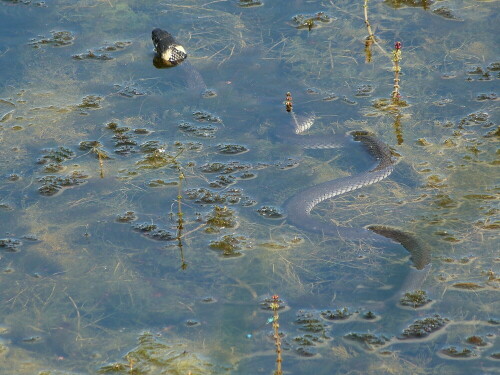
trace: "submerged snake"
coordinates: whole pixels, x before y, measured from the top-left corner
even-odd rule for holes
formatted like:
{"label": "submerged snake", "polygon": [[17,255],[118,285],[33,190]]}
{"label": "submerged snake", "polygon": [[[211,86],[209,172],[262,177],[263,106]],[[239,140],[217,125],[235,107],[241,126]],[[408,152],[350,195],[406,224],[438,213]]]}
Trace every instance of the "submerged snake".
{"label": "submerged snake", "polygon": [[[325,200],[378,182],[389,176],[395,168],[395,163],[389,147],[368,132],[360,131],[351,133],[352,138],[356,141],[361,143],[371,156],[377,160],[377,164],[374,168],[353,176],[343,177],[314,186],[300,192],[288,200],[285,204],[285,209],[287,213],[287,221],[291,224],[307,231],[343,237],[348,240],[367,239],[378,241],[383,237],[388,238],[402,245],[410,254],[416,270],[411,269],[402,290],[418,289],[430,270],[430,251],[427,245],[420,241],[411,234],[395,228],[378,225],[371,225],[365,228],[352,228],[336,226],[330,223],[319,220],[310,215],[315,206]],[[160,60],[165,66],[173,66],[180,64],[188,75],[188,87],[193,88],[207,88],[199,72],[186,61],[187,55],[185,49],[176,41],[172,35],[162,29],[153,29],[152,38],[157,54],[155,58]],[[301,134],[313,125],[313,118],[300,118],[291,110],[293,129],[280,133],[280,138],[294,143],[298,143],[305,148],[334,148],[340,146],[337,140],[332,141],[326,137],[305,136]]]}
{"label": "submerged snake", "polygon": [[[327,199],[374,184],[388,177],[394,170],[396,163],[388,146],[371,134],[365,131],[358,131],[349,133],[353,140],[360,143],[377,162],[373,169],[351,176],[343,177],[316,185],[300,192],[289,199],[285,204],[285,210],[287,214],[287,221],[294,226],[313,232],[343,237],[348,240],[366,239],[380,241],[381,236],[388,238],[400,244],[410,253],[415,268],[419,270],[424,269],[430,262],[430,252],[428,246],[410,234],[399,229],[380,225],[371,225],[364,228],[355,228],[336,226],[331,223],[322,221],[312,216],[311,212],[315,206]],[[285,139],[297,143],[305,148],[315,148],[320,149],[340,147],[339,140],[332,137],[303,136],[299,135],[312,126],[313,118],[299,118],[292,110],[291,114],[293,131],[279,136]]]}

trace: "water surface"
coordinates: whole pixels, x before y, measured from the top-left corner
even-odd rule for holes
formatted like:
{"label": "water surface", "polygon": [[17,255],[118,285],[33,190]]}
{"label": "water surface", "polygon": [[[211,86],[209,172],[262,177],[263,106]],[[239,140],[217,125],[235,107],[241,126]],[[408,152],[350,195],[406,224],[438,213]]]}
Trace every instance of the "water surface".
{"label": "water surface", "polygon": [[[281,298],[280,323],[284,372],[291,374],[472,373],[473,369],[494,374],[499,361],[498,148],[498,86],[500,57],[497,52],[498,1],[370,1],[368,18],[381,48],[373,44],[368,62],[363,1],[281,2],[264,1],[262,6],[242,7],[238,1],[23,1],[1,1],[0,7],[0,373],[37,374],[130,373],[153,374],[271,374],[275,369],[276,355],[268,300],[275,294]],[[291,119],[284,106],[285,93],[291,91],[296,114],[316,113],[317,119],[310,133],[325,134],[369,130],[393,148],[400,160],[393,175],[383,182],[320,204],[313,213],[338,225],[360,227],[371,224],[391,225],[413,233],[432,247],[432,266],[421,288],[433,302],[420,309],[398,306],[400,289],[413,265],[400,244],[360,242],[308,233],[258,212],[281,212],[284,201],[307,186],[364,170],[373,162],[357,144],[334,150],[307,150],[281,142],[276,135]],[[189,84],[184,68],[156,69],[150,34],[154,27],[166,28],[187,48],[190,62],[218,96],[207,98]],[[393,42],[402,41],[400,92],[407,106],[388,107],[393,89]],[[293,18],[330,18],[330,23],[314,19],[312,29],[296,27]],[[177,237],[179,212],[184,220],[180,241]]]}

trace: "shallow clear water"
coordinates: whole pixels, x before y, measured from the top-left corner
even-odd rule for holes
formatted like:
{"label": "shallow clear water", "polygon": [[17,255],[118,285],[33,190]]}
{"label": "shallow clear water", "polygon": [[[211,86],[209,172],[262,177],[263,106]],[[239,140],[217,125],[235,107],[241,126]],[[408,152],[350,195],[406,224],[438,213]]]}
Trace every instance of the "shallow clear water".
{"label": "shallow clear water", "polygon": [[[275,294],[281,298],[279,316],[285,374],[351,374],[461,374],[497,372],[499,356],[498,152],[498,1],[369,1],[368,17],[381,48],[373,44],[371,62],[367,62],[363,1],[264,1],[263,6],[241,7],[238,1],[0,1],[0,374],[122,373],[153,374],[272,374],[277,364],[268,299]],[[284,144],[276,135],[291,119],[284,106],[285,93],[291,91],[296,114],[316,113],[317,119],[310,133],[324,135],[367,129],[388,144],[402,157],[388,180],[316,206],[313,214],[343,226],[390,225],[413,233],[432,247],[432,268],[419,286],[433,302],[416,309],[398,305],[402,285],[412,271],[410,257],[399,244],[355,242],[308,233],[287,224],[284,218],[270,219],[258,213],[266,207],[282,213],[285,200],[306,187],[365,169],[372,161],[356,143],[334,150],[302,150],[299,146]],[[184,46],[194,67],[217,97],[202,97],[185,64],[169,69],[155,69],[150,34],[154,26],[169,30]],[[408,106],[387,108],[393,89],[393,42],[402,41],[401,96]],[[332,22],[313,21],[313,29],[295,28],[293,16],[311,17],[323,11]],[[424,321],[420,337],[408,339],[410,325]],[[238,245],[231,256],[223,256],[221,246]],[[179,212],[184,221],[180,241],[177,237]],[[230,227],[215,229],[214,221]]]}

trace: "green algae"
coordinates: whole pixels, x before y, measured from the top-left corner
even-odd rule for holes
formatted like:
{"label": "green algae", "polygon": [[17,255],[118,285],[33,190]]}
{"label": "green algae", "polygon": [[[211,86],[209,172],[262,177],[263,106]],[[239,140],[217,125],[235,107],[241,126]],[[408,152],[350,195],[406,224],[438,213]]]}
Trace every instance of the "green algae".
{"label": "green algae", "polygon": [[427,295],[426,291],[421,290],[417,290],[413,292],[406,292],[402,298],[400,300],[400,304],[404,306],[410,306],[414,308],[418,308],[422,307],[426,305],[432,301]]}
{"label": "green algae", "polygon": [[248,151],[248,148],[242,145],[232,144],[218,144],[217,147],[218,152],[222,154],[232,155],[236,155],[244,153]]}
{"label": "green algae", "polygon": [[45,38],[43,37],[39,39],[34,39],[29,43],[34,48],[40,48],[43,46],[47,45],[55,47],[60,47],[69,46],[74,43],[75,36],[71,32],[67,31],[51,31],[52,36],[49,38]]}
{"label": "green algae", "polygon": [[228,370],[215,365],[195,352],[190,351],[187,344],[179,343],[171,344],[163,341],[149,333],[144,333],[138,339],[138,346],[124,355],[122,362],[115,362],[101,367],[97,372],[101,374],[121,374],[125,373],[138,374],[153,374],[158,372],[176,375],[186,374],[199,375],[206,375],[223,373],[227,373]]}
{"label": "green algae", "polygon": [[453,284],[453,287],[458,289],[467,290],[477,290],[484,289],[485,287],[476,283],[470,282],[463,282],[461,283],[457,283]]}
{"label": "green algae", "polygon": [[195,111],[192,113],[193,119],[194,119],[199,122],[219,123],[223,123],[220,117],[211,113],[207,111],[201,110],[197,110],[199,111]]}
{"label": "green algae", "polygon": [[78,186],[86,183],[89,177],[88,175],[83,172],[79,171],[74,171],[69,174],[65,176],[50,175],[39,178],[38,181],[42,185],[38,188],[38,192],[42,195],[47,196],[53,196],[67,188]]}
{"label": "green algae", "polygon": [[260,6],[263,5],[263,2],[258,0],[239,0],[238,6],[245,8]]}
{"label": "green algae", "polygon": [[467,348],[463,348],[461,349],[454,346],[451,346],[440,350],[442,351],[439,352],[446,356],[452,358],[470,358],[474,356],[478,356],[473,351]]}
{"label": "green algae", "polygon": [[383,335],[377,335],[369,333],[349,333],[344,336],[345,339],[355,342],[360,343],[365,350],[373,351],[379,347],[383,347],[390,339]]}
{"label": "green algae", "polygon": [[205,228],[205,232],[210,233],[217,233],[226,228],[235,228],[237,225],[237,223],[234,210],[231,209],[225,206],[223,207],[215,205],[211,213],[210,212],[206,221],[207,227]]}
{"label": "green algae", "polygon": [[346,307],[341,308],[343,309],[337,309],[333,311],[331,310],[322,311],[321,314],[322,317],[327,320],[345,320],[349,319],[352,315],[353,313]]}
{"label": "green algae", "polygon": [[220,251],[223,257],[235,257],[240,256],[243,254],[239,251],[245,243],[247,239],[243,236],[231,235],[224,235],[220,240],[216,241],[212,241],[209,245],[211,249],[215,250]]}
{"label": "green algae", "polygon": [[176,237],[175,234],[165,229],[161,228],[157,225],[152,223],[139,223],[141,224],[136,224],[132,226],[133,230],[137,231],[146,237],[158,241],[171,241],[177,238]]}
{"label": "green algae", "polygon": [[487,345],[487,343],[482,337],[473,335],[475,336],[470,336],[465,339],[466,343],[476,346],[482,347]]}
{"label": "green algae", "polygon": [[18,239],[14,238],[2,238],[4,239],[0,239],[0,248],[4,249],[10,252],[15,252],[19,251],[19,247],[22,245],[22,241]]}
{"label": "green algae", "polygon": [[215,138],[216,133],[219,129],[215,126],[211,125],[197,125],[187,122],[183,122],[178,125],[180,130],[184,133],[197,137],[204,138]]}
{"label": "green algae", "polygon": [[428,336],[432,333],[437,331],[445,327],[448,323],[450,319],[444,318],[443,319],[440,315],[436,314],[431,317],[416,320],[407,328],[405,328],[399,338],[399,339],[403,340],[408,339],[420,339],[424,338]]}
{"label": "green algae", "polygon": [[116,217],[116,221],[120,223],[129,223],[138,219],[134,211],[128,211],[123,214],[119,215]]}
{"label": "green algae", "polygon": [[292,17],[292,22],[297,29],[306,29],[310,30],[317,27],[323,23],[330,23],[333,18],[324,12],[318,12],[314,14],[299,14]]}
{"label": "green algae", "polygon": [[266,218],[273,219],[279,219],[283,217],[283,214],[278,208],[269,206],[263,206],[256,210],[260,215]]}

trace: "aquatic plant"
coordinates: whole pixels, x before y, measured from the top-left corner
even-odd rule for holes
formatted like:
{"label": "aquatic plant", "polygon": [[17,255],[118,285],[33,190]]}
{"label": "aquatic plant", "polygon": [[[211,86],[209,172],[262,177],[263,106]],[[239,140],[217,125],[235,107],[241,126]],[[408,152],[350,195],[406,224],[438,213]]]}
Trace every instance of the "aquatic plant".
{"label": "aquatic plant", "polygon": [[467,348],[463,348],[462,350],[454,346],[450,346],[441,350],[440,352],[445,355],[452,358],[469,358],[474,356],[478,356],[473,351]]}
{"label": "aquatic plant", "polygon": [[213,241],[209,244],[211,249],[222,251],[222,255],[225,257],[234,257],[242,255],[238,250],[241,249],[241,243],[247,239],[242,236],[229,235],[225,235],[218,241]]}
{"label": "aquatic plant", "polygon": [[276,369],[274,375],[283,375],[282,366],[282,358],[281,339],[279,331],[279,313],[278,311],[280,307],[279,300],[279,295],[273,295],[272,297],[273,301],[270,305],[273,312],[273,324],[272,322],[273,330],[273,337],[275,342],[276,352]]}
{"label": "aquatic plant", "polygon": [[425,318],[417,320],[404,330],[400,338],[401,339],[419,338],[423,338],[440,329],[444,327],[449,323],[449,319],[440,317],[440,315],[436,314],[434,316]]}
{"label": "aquatic plant", "polygon": [[182,184],[185,178],[184,174],[181,169],[181,167],[177,159],[174,159],[174,166],[178,173],[178,194],[176,199],[177,201],[177,232],[176,234],[177,246],[179,250],[181,261],[181,269],[185,270],[187,267],[187,263],[185,262],[183,250],[183,244],[182,240],[184,225],[184,215],[182,209]]}
{"label": "aquatic plant", "polygon": [[223,373],[227,373],[227,371],[211,363],[190,349],[188,345],[176,343],[172,344],[164,342],[157,337],[148,332],[141,335],[138,340],[139,342],[138,346],[124,355],[122,360],[102,366],[98,371],[99,374],[148,374],[159,373],[175,375],[183,375],[187,374],[198,375],[203,375]]}
{"label": "aquatic plant", "polygon": [[400,300],[400,304],[404,306],[410,306],[414,308],[418,308],[423,306],[432,301],[428,298],[426,292],[422,290],[415,290],[417,291],[410,292],[406,292],[402,298]]}
{"label": "aquatic plant", "polygon": [[384,346],[389,340],[389,338],[383,335],[377,335],[369,333],[349,333],[344,336],[345,339],[356,342],[361,343],[365,350],[374,350],[374,348]]}
{"label": "aquatic plant", "polygon": [[295,25],[296,29],[302,29],[307,28],[310,32],[312,28],[319,26],[318,23],[327,23],[331,22],[332,18],[324,12],[318,12],[313,15],[300,14],[293,17],[292,20]]}
{"label": "aquatic plant", "polygon": [[366,62],[372,62],[372,52],[371,48],[373,44],[377,45],[383,54],[387,54],[383,48],[378,42],[372,30],[371,25],[368,18],[368,4],[369,0],[364,0],[363,8],[364,10],[364,21],[368,31],[368,35],[365,39],[365,54]]}
{"label": "aquatic plant", "polygon": [[337,309],[334,311],[328,310],[321,312],[321,316],[325,319],[328,320],[345,320],[352,316],[352,314],[347,307],[343,307],[342,309]]}
{"label": "aquatic plant", "polygon": [[223,228],[232,228],[236,227],[237,223],[234,217],[234,211],[228,208],[229,207],[214,206],[213,210],[210,214],[206,222],[208,227],[204,230],[208,233],[215,233],[219,232]]}
{"label": "aquatic plant", "polygon": [[239,6],[244,8],[247,7],[261,6],[263,3],[262,1],[254,0],[239,0]]}
{"label": "aquatic plant", "polygon": [[399,63],[401,61],[402,55],[401,50],[402,46],[401,42],[397,41],[394,46],[393,54],[392,59],[394,66],[393,68],[394,72],[394,88],[392,94],[391,94],[394,104],[398,104],[401,99],[400,90],[399,92],[400,86],[400,79],[399,77],[401,70]]}

